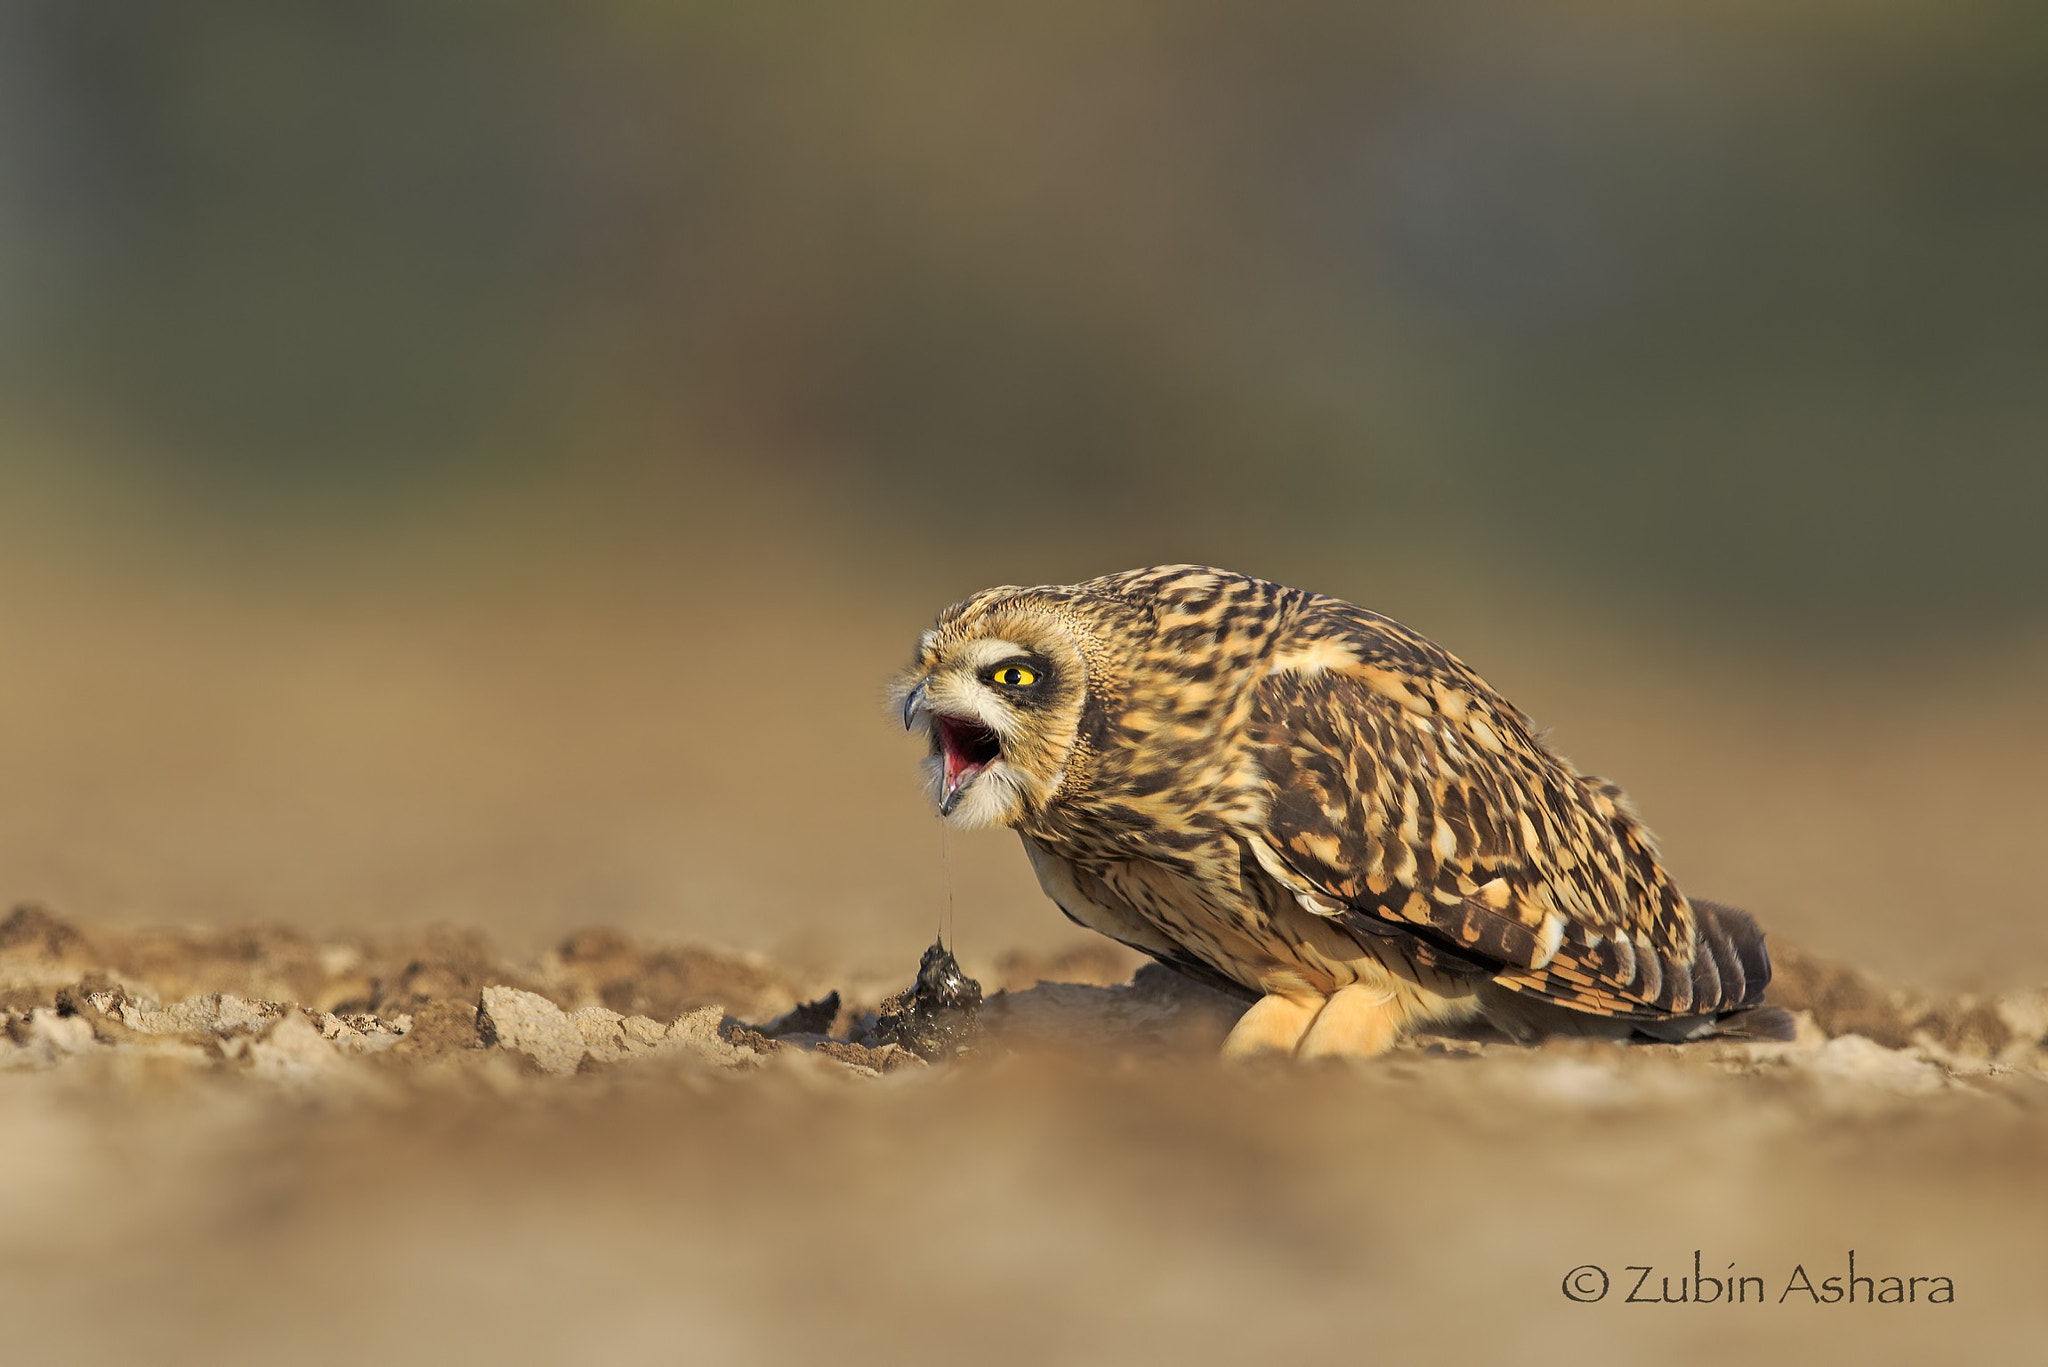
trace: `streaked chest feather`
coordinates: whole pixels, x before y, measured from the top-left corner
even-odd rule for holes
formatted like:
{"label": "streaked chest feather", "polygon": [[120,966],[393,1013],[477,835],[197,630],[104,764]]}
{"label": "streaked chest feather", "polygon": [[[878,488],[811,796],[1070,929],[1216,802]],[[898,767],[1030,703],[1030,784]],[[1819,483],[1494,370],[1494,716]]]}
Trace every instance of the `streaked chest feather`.
{"label": "streaked chest feather", "polygon": [[[1273,881],[1240,860],[1208,862],[1206,874],[1195,874],[1147,860],[1107,861],[1089,866],[1086,880],[1121,913],[1136,918],[1175,946],[1243,985],[1263,991],[1326,993],[1360,979],[1382,980],[1380,953],[1399,953],[1398,942],[1376,940],[1370,946],[1326,918],[1309,913]],[[1406,962],[1401,975],[1413,979],[1421,970]]]}

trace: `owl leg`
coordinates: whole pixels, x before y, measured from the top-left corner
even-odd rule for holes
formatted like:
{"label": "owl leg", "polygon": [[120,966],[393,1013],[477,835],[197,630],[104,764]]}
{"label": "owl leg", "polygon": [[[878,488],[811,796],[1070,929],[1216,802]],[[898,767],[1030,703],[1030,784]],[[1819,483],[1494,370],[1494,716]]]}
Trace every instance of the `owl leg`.
{"label": "owl leg", "polygon": [[1355,982],[1335,992],[1303,1033],[1296,1055],[1301,1058],[1378,1056],[1391,1048],[1407,1014],[1402,1009],[1395,993],[1384,987]]}
{"label": "owl leg", "polygon": [[1292,1055],[1324,1003],[1318,998],[1303,1000],[1274,993],[1264,996],[1250,1007],[1231,1030],[1222,1047],[1221,1056],[1226,1061],[1245,1060],[1264,1053]]}

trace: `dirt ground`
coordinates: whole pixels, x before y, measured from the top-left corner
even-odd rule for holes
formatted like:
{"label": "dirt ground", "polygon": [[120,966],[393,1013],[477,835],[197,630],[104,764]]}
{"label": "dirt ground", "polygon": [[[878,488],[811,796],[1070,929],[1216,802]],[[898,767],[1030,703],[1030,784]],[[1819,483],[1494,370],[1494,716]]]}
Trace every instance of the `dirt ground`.
{"label": "dirt ground", "polygon": [[[1460,648],[1582,764],[1629,787],[1688,888],[1749,907],[1772,935],[1779,1001],[1807,1015],[1794,1044],[1637,1047],[1424,1040],[1368,1066],[1223,1070],[1213,1057],[1232,1008],[1065,926],[1004,836],[941,838],[914,781],[915,745],[887,725],[881,683],[954,584],[872,562],[843,590],[722,549],[717,574],[667,562],[599,574],[537,536],[471,578],[442,567],[281,581],[170,568],[24,532],[0,549],[0,774],[0,1319],[3,1362],[1190,1362],[1325,1358],[1630,1362],[2010,1360],[2048,1339],[2045,1019],[2048,937],[2029,851],[2042,825],[2048,650],[1987,643],[1932,701],[1924,672],[1780,660],[1646,627],[1610,631],[1513,597],[1426,600],[1301,567],[1295,578],[1383,604]],[[928,1064],[861,1034],[866,1016],[907,985],[939,920],[988,995],[970,1054]],[[1646,1266],[1686,1303],[1628,1301]],[[798,1031],[786,1014],[838,992],[839,1007]],[[1743,1293],[1693,1300],[1694,1251],[1702,1278]],[[1010,578],[1107,566],[1006,566]],[[1912,1304],[1870,1304],[1894,1276]]]}
{"label": "dirt ground", "polygon": [[[459,930],[324,937],[273,926],[208,933],[80,925],[25,906],[0,923],[0,1093],[9,1139],[0,1177],[1,1295],[12,1361],[1216,1362],[1349,1351],[1404,1360],[1724,1361],[1746,1355],[1865,1361],[1987,1361],[2045,1337],[2041,1155],[2048,1150],[2048,993],[1937,996],[1881,985],[1850,969],[1783,949],[1776,999],[1800,1013],[1796,1042],[1673,1047],[1424,1037],[1373,1064],[1225,1069],[1213,1057],[1238,1005],[1109,948],[1005,959],[966,1054],[931,1064],[900,1047],[848,1044],[896,982],[826,981],[760,959],[588,930],[524,959]],[[1855,1250],[1858,1301],[1820,1302]],[[787,1013],[833,989],[839,1008],[791,1022]]]}

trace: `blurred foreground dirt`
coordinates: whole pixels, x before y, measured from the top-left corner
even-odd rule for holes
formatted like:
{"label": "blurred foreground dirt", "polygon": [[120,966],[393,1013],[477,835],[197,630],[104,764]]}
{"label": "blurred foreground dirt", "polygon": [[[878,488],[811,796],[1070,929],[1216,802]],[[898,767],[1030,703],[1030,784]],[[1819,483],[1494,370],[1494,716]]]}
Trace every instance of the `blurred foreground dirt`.
{"label": "blurred foreground dirt", "polygon": [[[477,934],[443,931],[322,938],[276,927],[216,932],[84,928],[27,907],[0,923],[0,1123],[10,1138],[0,1171],[1,1299],[12,1354],[83,1361],[1216,1361],[1288,1354],[1702,1362],[1758,1350],[1864,1362],[1986,1359],[2048,1336],[2039,1280],[2048,1126],[2048,995],[1942,996],[1885,987],[1850,969],[1781,949],[1777,999],[1803,1014],[1796,1043],[1518,1048],[1480,1038],[1424,1038],[1373,1064],[1224,1070],[1212,1058],[1235,1005],[1112,951],[1003,961],[975,1051],[953,1063],[753,1029],[834,988],[837,1036],[906,980],[805,979],[764,960],[586,931],[533,958],[507,959]],[[1950,1279],[1953,1303],[1873,1304],[1815,1304],[1788,1281],[1843,1276],[1853,1248],[1859,1276]],[[1765,1301],[1626,1304],[1639,1265],[1678,1285],[1699,1249],[1705,1275],[1758,1277]],[[1597,1304],[1567,1300],[1563,1278],[1592,1263],[1614,1283]]]}

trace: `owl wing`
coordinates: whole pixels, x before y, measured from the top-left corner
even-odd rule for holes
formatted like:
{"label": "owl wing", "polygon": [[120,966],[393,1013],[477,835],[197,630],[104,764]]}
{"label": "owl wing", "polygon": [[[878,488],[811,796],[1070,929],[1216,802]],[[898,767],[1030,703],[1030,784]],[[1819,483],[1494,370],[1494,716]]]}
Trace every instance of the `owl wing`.
{"label": "owl wing", "polygon": [[1258,862],[1305,906],[1365,934],[1408,933],[1425,961],[1489,974],[1503,986],[1586,1012],[1644,1019],[1733,1011],[1759,1002],[1770,973],[1760,932],[1742,912],[1685,900],[1660,865],[1653,842],[1612,785],[1582,776],[1543,746],[1524,717],[1443,649],[1375,613],[1322,599],[1274,658],[1250,697],[1246,731],[1267,798],[1264,828],[1244,833]]}

